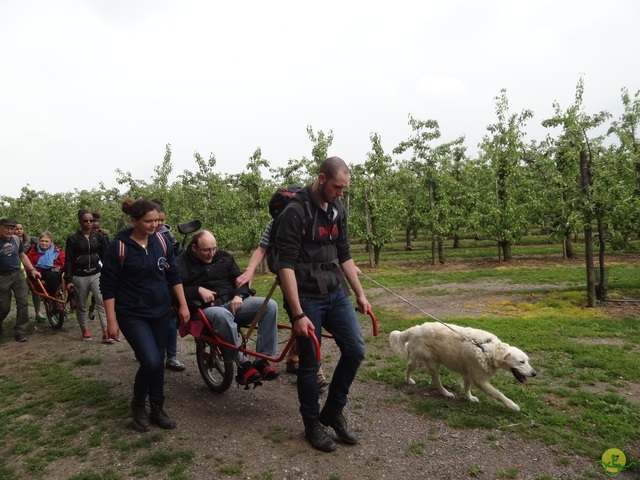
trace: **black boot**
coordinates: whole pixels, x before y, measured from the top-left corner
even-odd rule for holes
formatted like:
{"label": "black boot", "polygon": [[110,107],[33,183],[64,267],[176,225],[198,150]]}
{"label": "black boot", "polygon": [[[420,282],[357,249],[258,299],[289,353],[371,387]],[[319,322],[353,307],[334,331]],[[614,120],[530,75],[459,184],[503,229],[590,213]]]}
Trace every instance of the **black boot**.
{"label": "black boot", "polygon": [[150,401],[150,405],[151,409],[149,417],[150,421],[154,423],[163,429],[171,429],[176,428],[177,425],[176,422],[169,417],[167,415],[163,410],[164,399],[157,401]]}
{"label": "black boot", "polygon": [[318,420],[303,419],[305,430],[305,437],[309,442],[313,448],[325,452],[333,452],[337,447],[336,443],[327,434],[321,426]]}
{"label": "black boot", "polygon": [[134,396],[131,401],[130,405],[133,416],[133,420],[136,430],[143,432],[148,431],[150,427],[150,419],[146,409],[146,398]]}
{"label": "black boot", "polygon": [[338,406],[332,405],[327,402],[320,413],[319,418],[320,423],[326,426],[330,426],[335,432],[338,437],[345,443],[354,445],[358,443],[359,439],[355,431],[347,425],[347,423],[342,412],[343,408],[342,406]]}

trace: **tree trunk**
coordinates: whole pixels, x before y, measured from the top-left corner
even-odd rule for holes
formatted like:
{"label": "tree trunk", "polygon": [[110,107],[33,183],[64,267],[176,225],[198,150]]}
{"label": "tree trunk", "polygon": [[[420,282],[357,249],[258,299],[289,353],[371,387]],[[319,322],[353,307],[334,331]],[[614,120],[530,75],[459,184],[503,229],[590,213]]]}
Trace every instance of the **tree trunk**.
{"label": "tree trunk", "polygon": [[406,241],[405,248],[406,251],[411,251],[413,250],[412,245],[411,233],[411,229],[410,227],[406,227],[405,234]]}
{"label": "tree trunk", "polygon": [[453,244],[452,248],[455,249],[461,248],[460,247],[460,240],[459,235],[455,234],[453,240]]}
{"label": "tree trunk", "polygon": [[443,239],[439,238],[437,243],[438,251],[438,255],[439,263],[441,264],[445,264],[446,258],[444,250],[444,244]]}
{"label": "tree trunk", "polygon": [[431,250],[431,265],[435,265],[436,243],[436,240],[434,236],[432,231]]}
{"label": "tree trunk", "polygon": [[505,262],[512,261],[511,245],[509,241],[504,240],[499,242],[499,246],[502,252],[502,255]]}
{"label": "tree trunk", "polygon": [[373,249],[374,251],[374,263],[376,268],[379,267],[380,257],[382,246],[374,245]]}
{"label": "tree trunk", "polygon": [[[592,215],[586,206],[584,210],[585,218],[585,228],[584,232],[586,272],[587,292],[587,306],[594,309],[596,300],[596,287],[594,266],[593,259],[593,240]],[[589,192],[589,186],[591,183],[590,168],[588,154],[586,150],[580,151],[580,168],[581,188],[585,204],[588,204]]]}
{"label": "tree trunk", "polygon": [[571,232],[567,232],[565,235],[565,241],[564,241],[566,252],[566,258],[571,259],[575,258],[575,253],[574,251]]}
{"label": "tree trunk", "polygon": [[599,252],[598,256],[599,264],[599,281],[596,287],[596,298],[601,301],[606,301],[607,291],[607,283],[608,281],[605,266],[605,262],[606,236],[604,221],[602,220],[601,215],[598,215],[597,221],[599,240],[600,238],[599,247]]}

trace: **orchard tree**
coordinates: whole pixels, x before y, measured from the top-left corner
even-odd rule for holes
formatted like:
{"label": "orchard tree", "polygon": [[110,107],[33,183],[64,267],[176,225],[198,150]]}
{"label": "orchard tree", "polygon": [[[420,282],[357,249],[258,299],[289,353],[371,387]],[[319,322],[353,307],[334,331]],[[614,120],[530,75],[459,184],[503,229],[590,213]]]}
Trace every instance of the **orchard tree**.
{"label": "orchard tree", "polygon": [[377,133],[371,133],[370,138],[372,145],[372,151],[367,154],[367,159],[363,165],[351,166],[351,182],[349,190],[349,198],[352,206],[349,218],[350,231],[354,237],[365,240],[369,256],[369,267],[379,266],[381,251],[385,244],[392,240],[393,234],[400,226],[399,220],[402,210],[402,204],[396,192],[397,188],[397,180],[393,170],[393,162],[390,156],[385,153],[381,143],[381,136]]}
{"label": "orchard tree", "polygon": [[525,109],[520,114],[510,114],[506,90],[503,89],[496,99],[496,107],[497,123],[487,126],[488,133],[480,144],[481,152],[481,160],[489,167],[491,174],[491,189],[489,193],[490,202],[479,206],[483,211],[483,229],[489,237],[495,238],[498,243],[498,252],[506,262],[512,260],[511,245],[518,240],[527,228],[527,197],[535,193],[530,191],[521,170],[524,151],[524,133],[523,128],[528,120],[533,116],[533,112]]}
{"label": "orchard tree", "polygon": [[596,284],[594,262],[593,223],[597,224],[599,241],[601,246],[599,254],[600,262],[600,284],[597,289],[603,293],[606,288],[606,272],[604,268],[604,254],[607,234],[605,224],[610,199],[598,194],[598,190],[595,186],[607,177],[605,164],[601,160],[602,148],[602,137],[589,138],[588,134],[589,130],[599,127],[611,116],[606,110],[593,115],[587,115],[583,109],[584,83],[582,77],[577,84],[574,103],[563,112],[558,102],[554,102],[554,116],[542,122],[545,127],[560,127],[564,130],[557,142],[567,163],[578,164],[579,172],[578,180],[580,194],[576,201],[584,230],[585,242],[585,256],[587,283],[587,305],[594,308],[596,297]]}
{"label": "orchard tree", "polygon": [[438,122],[434,120],[423,121],[415,119],[410,114],[409,123],[414,133],[408,140],[402,142],[394,149],[394,153],[400,154],[412,150],[411,162],[420,179],[420,190],[426,198],[426,209],[423,222],[430,233],[432,241],[431,256],[432,265],[435,263],[436,251],[440,263],[445,263],[444,244],[444,239],[454,231],[457,231],[456,205],[453,205],[457,199],[457,183],[453,175],[453,171],[456,155],[459,161],[464,151],[460,149],[465,138],[461,137],[454,141],[434,146],[430,145],[432,141],[439,139],[441,135]]}

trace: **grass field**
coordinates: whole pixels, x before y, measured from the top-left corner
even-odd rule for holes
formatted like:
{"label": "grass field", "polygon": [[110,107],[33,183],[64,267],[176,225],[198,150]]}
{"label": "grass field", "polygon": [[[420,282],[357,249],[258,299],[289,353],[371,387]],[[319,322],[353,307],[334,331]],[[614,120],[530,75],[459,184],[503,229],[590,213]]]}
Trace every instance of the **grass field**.
{"label": "grass field", "polygon": [[[488,245],[457,252],[449,256],[456,268],[441,267],[431,270],[425,264],[425,249],[411,252],[395,251],[392,259],[376,270],[363,269],[367,274],[392,290],[400,292],[411,290],[420,295],[445,295],[442,291],[427,288],[442,284],[457,284],[460,290],[473,289],[475,282],[491,279],[525,287],[522,291],[535,293],[536,302],[514,304],[511,315],[446,318],[447,322],[484,329],[527,352],[539,374],[529,387],[513,388],[513,377],[498,375],[493,383],[500,390],[509,389],[511,398],[523,409],[518,414],[494,405],[480,393],[481,403],[456,402],[433,395],[418,394],[431,389],[429,377],[419,372],[413,376],[418,384],[412,388],[403,383],[404,361],[391,354],[388,347],[388,333],[395,329],[404,329],[427,320],[417,313],[413,316],[385,306],[375,308],[380,328],[379,337],[367,337],[368,356],[358,375],[361,381],[390,385],[397,392],[392,401],[426,417],[441,419],[454,429],[500,429],[528,440],[538,440],[561,452],[597,458],[608,448],[618,448],[626,452],[640,452],[640,317],[611,316],[601,309],[585,309],[584,268],[582,262],[542,262],[486,265],[464,264],[467,253],[472,259],[486,261],[496,254]],[[29,363],[21,369],[0,368],[0,478],[6,480],[22,478],[14,463],[19,459],[33,478],[47,478],[47,466],[56,459],[86,457],[94,446],[106,449],[113,457],[124,458],[137,453],[140,458],[135,477],[154,477],[160,472],[167,478],[185,480],[189,478],[184,472],[195,456],[193,449],[172,451],[170,455],[148,448],[159,440],[158,433],[150,433],[142,439],[131,440],[121,432],[108,431],[106,420],[128,416],[128,407],[121,397],[113,394],[110,382],[80,377],[73,372],[75,368],[97,362],[89,355],[82,355],[72,362],[62,356]],[[607,266],[610,277],[609,293],[614,298],[640,298],[640,262],[627,261],[624,257]],[[89,472],[82,476],[72,476],[68,480],[122,479],[115,470],[106,467],[103,471]],[[537,256],[541,245],[528,245],[515,252],[520,260]],[[255,278],[254,287],[265,292],[273,280],[270,275],[262,275]],[[443,383],[456,391],[457,377],[443,371]],[[241,465],[225,465],[223,474],[240,477]],[[73,439],[90,429],[89,444],[79,446]],[[62,407],[66,411],[60,420],[48,421],[49,415]],[[367,255],[356,247],[356,258],[361,265]],[[0,348],[13,339],[6,334],[0,341]],[[455,302],[455,292],[448,292],[446,301]],[[415,269],[406,268],[406,261],[419,263]],[[15,319],[5,321],[5,331],[11,331],[11,324]],[[558,250],[558,246],[543,244],[543,248]],[[640,475],[637,464],[629,471]]]}

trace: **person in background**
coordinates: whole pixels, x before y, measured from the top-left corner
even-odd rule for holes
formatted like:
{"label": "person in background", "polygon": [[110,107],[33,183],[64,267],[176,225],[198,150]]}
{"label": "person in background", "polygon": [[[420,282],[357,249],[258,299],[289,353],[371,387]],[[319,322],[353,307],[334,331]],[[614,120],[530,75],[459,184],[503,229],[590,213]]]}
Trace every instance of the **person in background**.
{"label": "person in background", "polygon": [[[178,335],[177,326],[177,320],[174,315],[170,326],[166,352],[166,359],[165,368],[179,372],[185,370],[185,366],[177,357],[177,339]],[[177,240],[175,236],[171,231],[169,226],[165,225],[166,213],[163,202],[158,199],[151,200],[157,205],[159,219],[157,232],[163,235],[166,240],[173,246],[177,245]],[[174,247],[174,255],[178,254]]]}
{"label": "person in background", "polygon": [[[263,232],[257,248],[255,249],[250,258],[246,271],[236,279],[236,286],[240,287],[246,283],[250,288],[252,280],[255,271],[262,261],[266,254],[269,247],[271,229],[274,221],[272,218],[267,224]],[[296,342],[288,352],[285,365],[286,373],[297,374],[299,359],[299,354]],[[319,392],[323,393],[325,388],[329,386],[329,382],[325,376],[321,366],[318,371],[318,384]]]}
{"label": "person in background", "polygon": [[[41,275],[45,283],[44,285],[47,292],[50,296],[54,296],[60,286],[65,266],[65,252],[59,247],[54,244],[53,238],[50,232],[43,232],[40,236],[38,242],[34,247],[30,249],[27,255],[32,264]],[[56,302],[57,307],[64,309],[64,305],[60,303]]]}
{"label": "person in background", "polygon": [[13,234],[17,221],[3,217],[0,221],[0,335],[4,334],[2,323],[11,310],[12,294],[15,295],[16,305],[15,340],[19,342],[27,342],[27,328],[29,323],[28,308],[28,287],[22,271],[21,263],[27,273],[35,278],[41,278],[40,274],[33,266],[24,251],[23,243],[21,238]]}
{"label": "person in background", "polygon": [[[345,278],[355,293],[358,311],[365,313],[371,308],[359,281],[356,267],[350,252],[346,214],[341,198],[350,181],[350,173],[346,164],[340,157],[330,157],[320,164],[316,181],[296,193],[308,200],[312,216],[307,223],[304,202],[289,202],[278,218],[279,223],[276,236],[279,269],[278,275],[292,324],[296,333],[300,356],[297,380],[297,390],[306,438],[313,448],[325,452],[334,451],[338,446],[320,425],[330,426],[342,442],[353,445],[360,441],[354,429],[349,427],[343,414],[351,385],[365,356],[365,346],[358,318],[344,286]],[[315,349],[309,336],[311,331],[320,341],[322,328],[332,334],[340,350],[340,356],[331,381],[324,407],[320,411],[317,373],[320,364],[315,360]]]}
{"label": "person in background", "polygon": [[[105,238],[107,245],[110,243],[109,232],[101,227],[101,214],[97,211],[92,212],[93,220],[92,226],[93,230],[103,235]],[[88,311],[88,317],[91,321],[95,319],[95,312],[96,302],[94,297],[92,293],[90,303]]]}
{"label": "person in background", "polygon": [[[25,231],[22,223],[18,222],[14,230],[14,234],[19,237],[20,237],[23,243],[24,252],[28,255],[29,251],[36,246],[38,242],[38,238],[28,235]],[[35,318],[36,322],[43,322],[47,319],[41,312],[41,300],[39,295],[32,291],[32,300],[35,312]]]}
{"label": "person in background", "polygon": [[[174,429],[177,423],[164,412],[164,358],[169,331],[173,317],[171,291],[178,302],[178,317],[182,323],[188,323],[190,316],[183,289],[181,272],[176,263],[172,246],[157,232],[158,216],[157,205],[149,200],[128,200],[123,201],[122,211],[130,217],[132,227],[117,233],[104,258],[104,266],[100,280],[100,287],[105,299],[109,338],[118,338],[121,329],[139,362],[133,389],[133,396],[130,404],[135,428],[140,431],[147,431],[153,423],[164,429]],[[150,413],[146,408],[147,396],[150,404]]]}
{"label": "person in background", "polygon": [[114,340],[107,335],[107,321],[99,285],[102,266],[102,260],[107,248],[107,243],[104,235],[93,230],[93,215],[88,210],[79,210],[77,215],[79,223],[79,230],[67,238],[65,249],[66,261],[65,270],[67,289],[75,291],[76,299],[76,314],[81,331],[82,339],[91,341],[92,337],[88,329],[87,308],[89,293],[92,293],[96,301],[96,307],[103,332],[102,343],[107,344],[113,344]]}
{"label": "person in background", "polygon": [[[210,231],[202,230],[194,234],[184,254],[178,257],[178,263],[182,272],[185,294],[188,301],[195,301],[203,303],[202,309],[214,329],[227,343],[239,345],[237,327],[250,325],[264,302],[264,298],[252,296],[247,285],[237,288],[234,281],[242,272],[231,254],[217,248],[217,240]],[[272,357],[277,353],[277,323],[278,307],[276,302],[270,298],[259,320],[256,351],[261,354]],[[279,371],[264,359],[256,359],[253,364],[238,350],[237,355],[238,369],[237,380],[239,384],[246,385],[263,380],[275,380],[279,375]]]}

